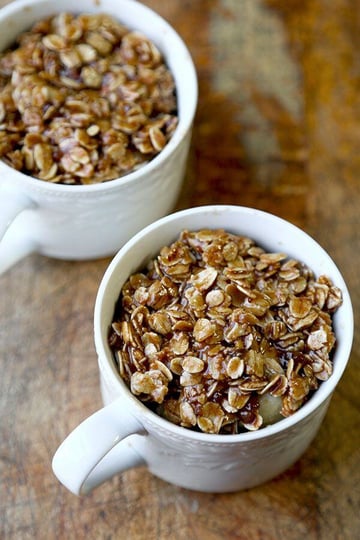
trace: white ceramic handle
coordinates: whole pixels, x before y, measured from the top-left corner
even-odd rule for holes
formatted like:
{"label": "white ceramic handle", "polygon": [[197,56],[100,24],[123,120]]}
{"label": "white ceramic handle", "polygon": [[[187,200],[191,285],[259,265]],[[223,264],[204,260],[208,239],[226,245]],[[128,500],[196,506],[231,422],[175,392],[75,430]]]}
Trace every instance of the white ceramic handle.
{"label": "white ceramic handle", "polygon": [[19,260],[35,250],[35,243],[29,237],[26,230],[21,235],[18,231],[12,235],[11,225],[16,217],[25,210],[34,207],[34,203],[27,197],[21,193],[10,188],[2,186],[0,192],[0,274],[4,272]]}
{"label": "white ceramic handle", "polygon": [[124,439],[133,434],[145,434],[146,432],[138,420],[129,412],[123,398],[119,398],[109,405],[99,410],[80,424],[61,444],[53,457],[52,468],[59,481],[73,493],[77,495],[84,495],[116,474],[133,467],[144,464],[144,460]]}

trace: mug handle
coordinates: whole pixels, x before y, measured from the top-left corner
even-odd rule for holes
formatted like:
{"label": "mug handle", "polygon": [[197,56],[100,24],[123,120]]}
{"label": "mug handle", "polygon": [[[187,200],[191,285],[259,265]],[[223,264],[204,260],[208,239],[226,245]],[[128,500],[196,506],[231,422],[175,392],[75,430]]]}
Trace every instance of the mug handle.
{"label": "mug handle", "polygon": [[75,428],[61,444],[54,455],[52,463],[53,472],[64,486],[76,495],[85,495],[101,484],[115,475],[128,469],[145,464],[144,459],[124,439],[133,434],[145,434],[146,431],[140,422],[130,413],[124,400],[120,397],[108,405],[94,413]]}
{"label": "mug handle", "polygon": [[34,203],[27,197],[21,193],[7,187],[0,189],[0,274],[2,274],[18,261],[31,253],[35,250],[35,244],[27,235],[24,230],[24,234],[14,234],[9,230],[8,234],[5,234],[11,226],[16,217],[24,211],[34,207]]}

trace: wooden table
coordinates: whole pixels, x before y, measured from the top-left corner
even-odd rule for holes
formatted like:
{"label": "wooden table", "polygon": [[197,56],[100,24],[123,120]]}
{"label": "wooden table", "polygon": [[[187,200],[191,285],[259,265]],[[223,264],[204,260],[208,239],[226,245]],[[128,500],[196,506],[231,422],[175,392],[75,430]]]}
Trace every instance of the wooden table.
{"label": "wooden table", "polygon": [[[51,470],[51,458],[61,440],[84,418],[101,406],[96,358],[93,341],[93,308],[98,285],[110,259],[78,263],[52,260],[34,254],[0,277],[0,377],[1,447],[0,538],[19,540],[121,539],[138,540],[277,540],[324,539],[353,540],[360,537],[359,406],[360,343],[356,334],[350,363],[337,389],[320,432],[306,454],[284,474],[261,487],[234,494],[213,495],[187,491],[152,477],[144,468],[131,470],[103,485],[86,498],[77,498],[59,484]],[[305,229],[327,249],[339,266],[351,291],[357,324],[359,320],[360,210],[359,1],[335,0],[145,0],[178,30],[191,50],[198,71],[200,94],[190,158],[178,209],[217,202],[252,206],[278,214]]]}

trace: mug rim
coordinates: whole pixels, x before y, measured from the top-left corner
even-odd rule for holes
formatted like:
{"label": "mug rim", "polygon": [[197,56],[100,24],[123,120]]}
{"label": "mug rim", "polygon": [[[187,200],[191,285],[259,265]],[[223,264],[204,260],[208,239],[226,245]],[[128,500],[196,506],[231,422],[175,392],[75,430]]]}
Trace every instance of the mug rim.
{"label": "mug rim", "polygon": [[[135,0],[119,0],[114,4],[127,4],[136,5],[140,13],[150,17],[162,25],[163,32],[171,36],[177,44],[178,50],[182,52],[183,64],[187,64],[188,76],[186,80],[186,91],[179,84],[183,79],[176,80],[175,86],[177,95],[187,93],[187,108],[185,112],[179,111],[179,101],[177,97],[178,113],[178,124],[172,136],[162,150],[148,162],[138,168],[115,179],[91,184],[70,185],[58,183],[52,183],[18,171],[0,159],[0,169],[3,175],[12,175],[18,181],[36,190],[50,193],[68,195],[72,193],[84,195],[101,191],[110,191],[129,184],[144,180],[146,176],[162,166],[163,162],[169,158],[177,149],[191,128],[195,116],[198,99],[198,81],[195,65],[187,45],[175,28],[163,17],[153,9]],[[3,22],[3,18],[15,15],[24,9],[44,4],[54,4],[54,13],[65,11],[52,0],[18,0],[0,8],[0,26]],[[165,56],[165,51],[161,49],[161,53]],[[90,7],[93,2],[88,1]],[[174,69],[170,68],[174,76]]]}
{"label": "mug rim", "polygon": [[[241,442],[245,443],[270,437],[277,435],[301,423],[314,414],[331,397],[341,378],[348,364],[352,347],[354,324],[352,304],[348,289],[343,277],[335,262],[316,240],[306,232],[292,223],[276,215],[259,209],[242,206],[221,204],[200,206],[174,212],[153,222],[135,235],[119,250],[110,263],[105,272],[99,286],[96,298],[94,312],[94,337],[100,374],[107,380],[111,379],[111,384],[115,384],[118,394],[130,401],[143,417],[138,420],[159,427],[175,436],[203,443],[217,443],[228,444]],[[128,387],[117,371],[113,357],[101,328],[102,312],[109,284],[115,279],[117,269],[121,262],[128,254],[132,247],[152,232],[170,223],[191,215],[224,212],[231,212],[246,214],[250,217],[258,216],[272,220],[301,235],[317,249],[326,259],[337,279],[336,284],[341,290],[343,295],[343,302],[339,309],[344,310],[343,318],[347,319],[346,329],[342,330],[346,338],[337,343],[332,359],[335,360],[333,372],[327,381],[323,381],[307,402],[291,415],[255,431],[248,431],[236,434],[215,434],[199,432],[173,423],[160,416],[146,406],[142,401],[132,394]],[[186,226],[179,225],[179,233]],[[119,293],[123,284],[119,285]],[[113,298],[114,306],[117,298]]]}

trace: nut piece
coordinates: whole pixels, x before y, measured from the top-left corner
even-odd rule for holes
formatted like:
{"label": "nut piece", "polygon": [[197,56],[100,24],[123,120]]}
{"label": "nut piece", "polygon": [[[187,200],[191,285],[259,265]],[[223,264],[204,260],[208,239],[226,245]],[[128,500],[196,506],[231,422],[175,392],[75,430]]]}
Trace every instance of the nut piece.
{"label": "nut piece", "polygon": [[[175,242],[162,248],[158,256],[142,271],[132,275],[124,285],[119,298],[117,316],[112,325],[109,340],[120,374],[135,394],[156,412],[178,425],[207,433],[229,434],[256,430],[292,414],[302,406],[323,381],[328,379],[332,372],[332,352],[336,341],[332,326],[332,315],[341,303],[341,291],[324,276],[317,278],[300,262],[278,253],[267,253],[251,239],[218,230],[201,230],[196,232],[183,231]],[[75,144],[69,152],[76,166],[86,166],[89,142],[80,130],[75,138],[83,142],[82,151]],[[39,166],[46,160],[46,148],[41,137],[34,134],[28,140]]]}
{"label": "nut piece", "polygon": [[159,370],[151,370],[145,373],[139,372],[135,372],[131,377],[131,391],[136,395],[144,394],[148,395],[157,403],[162,403],[163,400],[168,390],[166,385],[164,383],[164,377],[163,373]]}

